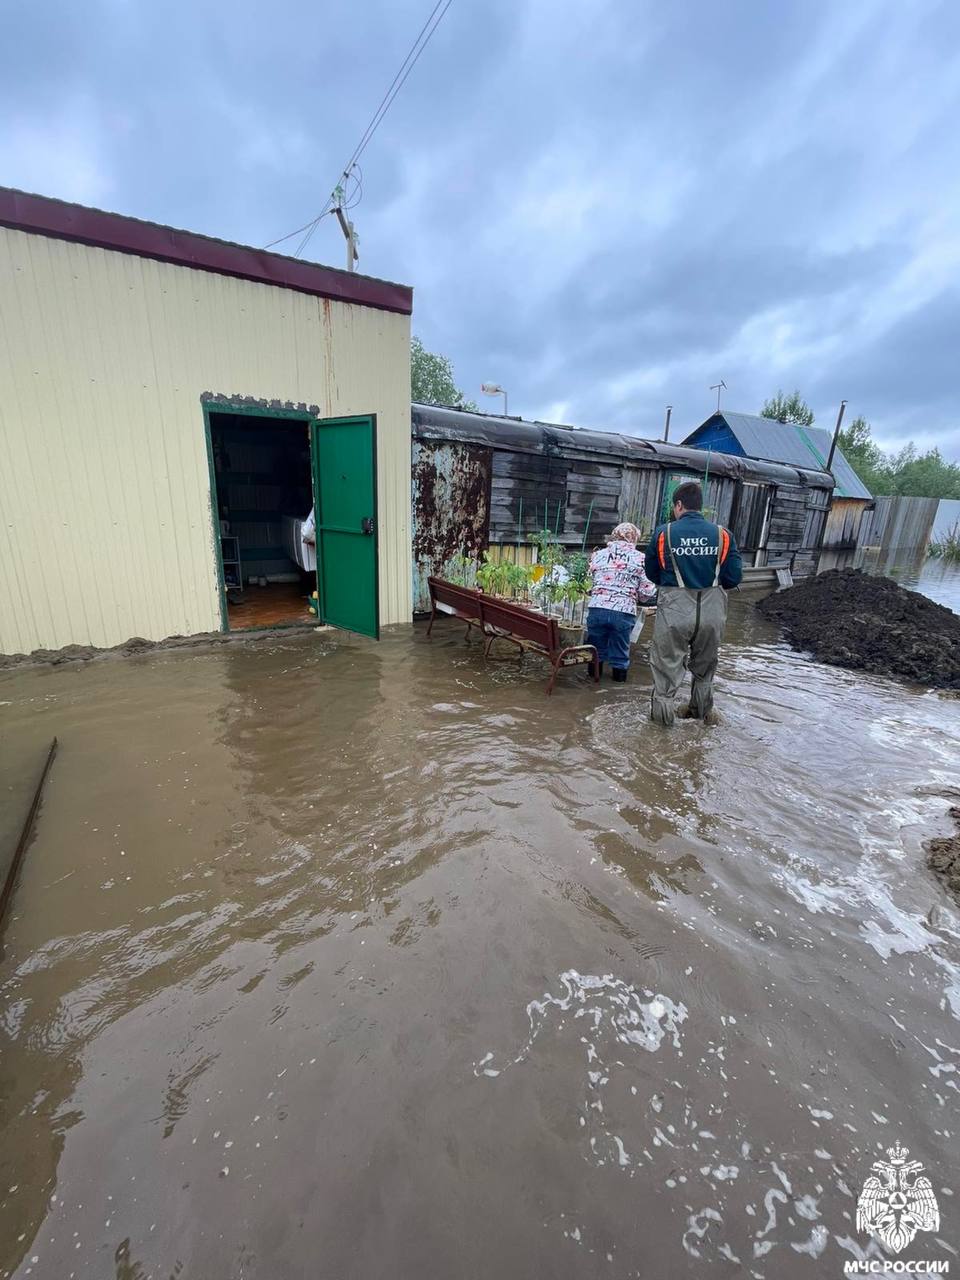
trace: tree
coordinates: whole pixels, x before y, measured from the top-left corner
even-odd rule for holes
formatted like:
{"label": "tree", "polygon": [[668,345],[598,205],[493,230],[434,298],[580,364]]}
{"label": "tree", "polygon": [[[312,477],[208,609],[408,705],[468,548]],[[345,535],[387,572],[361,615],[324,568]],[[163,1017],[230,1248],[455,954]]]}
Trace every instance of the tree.
{"label": "tree", "polygon": [[936,447],[921,455],[911,441],[893,456],[886,455],[873,440],[870,426],[863,417],[858,417],[846,428],[841,430],[838,441],[840,449],[865,485],[874,496],[889,495],[941,498],[960,498],[960,465],[946,461]]}
{"label": "tree", "polygon": [[411,394],[414,401],[451,407],[476,410],[477,406],[474,402],[465,400],[463,392],[455,385],[452,363],[447,357],[427,351],[418,337],[413,337],[411,344]]}
{"label": "tree", "polygon": [[776,396],[766,401],[761,410],[761,416],[769,418],[799,424],[805,426],[812,426],[814,422],[814,414],[800,395],[799,390],[795,390],[790,395],[786,395],[779,388]]}
{"label": "tree", "polygon": [[960,465],[946,461],[936,447],[921,455],[911,441],[892,458],[891,463],[895,484],[895,492],[907,496],[956,499],[960,497]]}
{"label": "tree", "polygon": [[838,447],[869,491],[875,496],[895,493],[895,486],[889,460],[872,438],[871,429],[864,417],[858,416],[847,427],[842,429],[838,438]]}

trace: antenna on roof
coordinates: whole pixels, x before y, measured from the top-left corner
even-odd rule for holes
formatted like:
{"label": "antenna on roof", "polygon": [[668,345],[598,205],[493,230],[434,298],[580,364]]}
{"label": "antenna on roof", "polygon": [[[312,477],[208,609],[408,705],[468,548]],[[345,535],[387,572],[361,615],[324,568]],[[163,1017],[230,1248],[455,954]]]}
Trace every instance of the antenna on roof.
{"label": "antenna on roof", "polygon": [[726,389],[725,381],[721,378],[718,384],[714,384],[708,389],[717,391],[717,413],[720,413],[720,407],[721,391]]}

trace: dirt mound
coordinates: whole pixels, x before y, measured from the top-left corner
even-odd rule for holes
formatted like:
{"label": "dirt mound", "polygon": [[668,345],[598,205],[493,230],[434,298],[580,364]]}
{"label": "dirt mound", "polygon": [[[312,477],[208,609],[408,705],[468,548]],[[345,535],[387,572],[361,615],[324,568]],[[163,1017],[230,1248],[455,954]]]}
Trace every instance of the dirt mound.
{"label": "dirt mound", "polygon": [[232,644],[253,644],[268,640],[275,640],[289,635],[293,632],[307,630],[312,624],[307,623],[301,626],[256,630],[243,630],[225,633],[201,633],[190,636],[175,635],[157,642],[138,637],[132,637],[114,647],[102,648],[88,645],[70,644],[58,650],[37,649],[28,654],[0,655],[0,670],[21,666],[40,665],[57,665],[74,662],[84,662],[111,657],[126,657],[178,648]]}
{"label": "dirt mound", "polygon": [[960,807],[951,807],[950,814],[957,826],[957,834],[951,837],[936,838],[927,842],[926,846],[928,866],[943,879],[949,889],[960,897]]}
{"label": "dirt mound", "polygon": [[914,591],[907,590],[890,579],[852,570],[833,570],[763,599],[757,606],[765,616],[780,625],[793,648],[812,652],[821,662],[914,681],[931,687],[960,690],[960,616]]}

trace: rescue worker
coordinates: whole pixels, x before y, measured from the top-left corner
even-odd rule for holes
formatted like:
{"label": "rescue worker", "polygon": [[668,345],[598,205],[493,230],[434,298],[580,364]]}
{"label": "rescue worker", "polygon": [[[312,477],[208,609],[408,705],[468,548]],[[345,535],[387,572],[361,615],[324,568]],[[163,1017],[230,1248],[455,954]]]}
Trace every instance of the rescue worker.
{"label": "rescue worker", "polygon": [[[702,517],[702,485],[693,480],[677,487],[672,500],[672,522],[656,528],[645,555],[645,575],[659,587],[657,612],[649,656],[653,679],[651,718],[659,724],[672,725],[677,714],[682,718],[699,718],[710,724],[719,721],[713,706],[713,685],[727,614],[727,591],[739,585],[742,577],[742,560],[730,531]],[[688,667],[693,676],[690,703],[677,710],[674,701]]]}
{"label": "rescue worker", "polygon": [[586,643],[595,646],[598,656],[597,664],[591,664],[591,673],[599,679],[605,663],[609,664],[613,681],[626,682],[630,658],[630,636],[637,619],[638,606],[653,596],[654,589],[644,573],[644,555],[637,547],[641,531],[629,521],[617,525],[607,539],[607,546],[593,553],[589,568],[592,584],[588,605]]}

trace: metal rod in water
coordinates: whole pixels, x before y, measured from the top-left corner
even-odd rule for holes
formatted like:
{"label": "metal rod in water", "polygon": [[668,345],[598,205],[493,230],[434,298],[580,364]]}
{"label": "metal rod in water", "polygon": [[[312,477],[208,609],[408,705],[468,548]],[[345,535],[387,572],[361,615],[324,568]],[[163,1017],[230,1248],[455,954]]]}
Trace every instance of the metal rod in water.
{"label": "metal rod in water", "polygon": [[25,821],[0,896],[0,921],[1,923],[13,892],[19,869],[33,830],[44,786],[58,747],[58,741],[55,736],[52,742]]}

